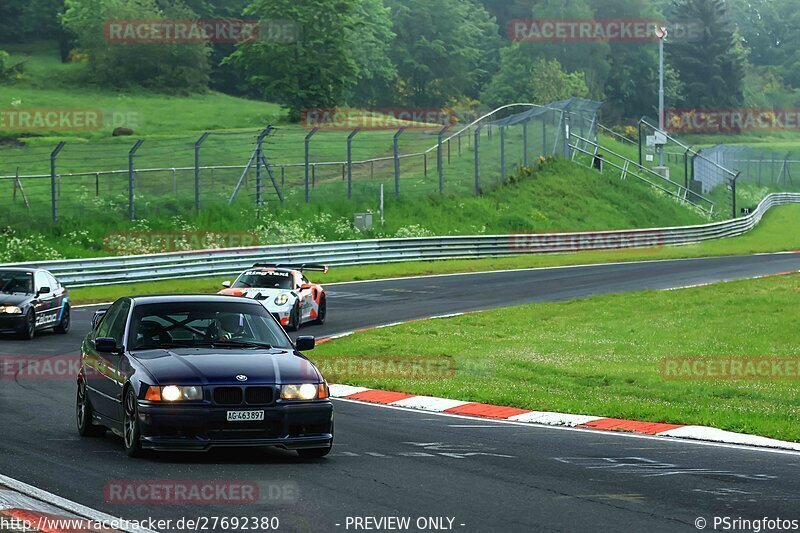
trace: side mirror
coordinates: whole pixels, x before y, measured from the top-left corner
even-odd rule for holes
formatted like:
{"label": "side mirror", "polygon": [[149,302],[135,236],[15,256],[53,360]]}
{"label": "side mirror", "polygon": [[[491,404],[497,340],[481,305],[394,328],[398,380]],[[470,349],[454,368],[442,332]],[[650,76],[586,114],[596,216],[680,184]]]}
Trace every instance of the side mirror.
{"label": "side mirror", "polygon": [[104,353],[119,353],[119,348],[115,339],[111,338],[102,337],[95,339],[95,348],[97,352]]}
{"label": "side mirror", "polygon": [[305,290],[313,288],[313,285],[309,283],[305,283],[307,284],[302,284],[300,287],[301,290]]}
{"label": "side mirror", "polygon": [[295,342],[295,346],[298,351],[309,351],[315,348],[315,336],[298,336]]}
{"label": "side mirror", "polygon": [[38,294],[47,294],[51,293],[51,288],[49,287],[46,286],[42,287],[38,290]]}
{"label": "side mirror", "polygon": [[96,329],[96,328],[100,321],[103,317],[107,313],[108,309],[102,309],[104,310],[99,310],[95,312],[92,318],[91,325],[92,330]]}
{"label": "side mirror", "polygon": [[230,288],[232,284],[232,282],[230,281],[225,281],[222,283],[222,287],[226,288]]}

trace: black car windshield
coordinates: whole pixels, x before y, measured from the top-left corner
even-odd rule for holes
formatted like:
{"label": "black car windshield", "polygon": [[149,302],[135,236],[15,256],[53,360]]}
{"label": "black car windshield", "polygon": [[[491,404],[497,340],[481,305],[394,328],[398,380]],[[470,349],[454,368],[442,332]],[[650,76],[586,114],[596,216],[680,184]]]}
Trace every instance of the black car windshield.
{"label": "black car windshield", "polygon": [[0,292],[11,293],[33,293],[33,277],[31,272],[11,271],[4,271],[0,270]]}
{"label": "black car windshield", "polygon": [[293,289],[292,276],[290,272],[268,271],[247,271],[241,275],[233,285],[234,288],[272,288],[289,290]]}
{"label": "black car windshield", "polygon": [[139,350],[163,348],[212,346],[222,348],[269,348],[291,348],[291,342],[283,330],[263,306],[234,302],[207,301],[199,302],[141,304],[134,307],[127,344],[131,350]]}

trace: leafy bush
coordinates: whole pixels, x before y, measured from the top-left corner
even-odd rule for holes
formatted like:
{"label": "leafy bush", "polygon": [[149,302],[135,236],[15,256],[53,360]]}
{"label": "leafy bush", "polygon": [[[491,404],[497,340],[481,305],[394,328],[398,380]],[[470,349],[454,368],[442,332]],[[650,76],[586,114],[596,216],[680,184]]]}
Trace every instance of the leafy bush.
{"label": "leafy bush", "polygon": [[118,20],[192,20],[197,18],[193,11],[180,2],[171,3],[162,10],[155,0],[138,0],[134,2],[123,0],[65,0],[66,12],[61,16],[64,27],[76,36],[78,52],[88,54],[91,81],[106,87],[126,87],[139,85],[151,89],[172,92],[185,93],[205,90],[208,86],[210,69],[209,60],[210,49],[207,44],[169,43],[108,43],[105,32],[106,24]]}
{"label": "leafy bush", "polygon": [[15,64],[11,64],[11,57],[7,52],[0,50],[0,80],[7,80],[21,73],[22,69],[22,63]]}

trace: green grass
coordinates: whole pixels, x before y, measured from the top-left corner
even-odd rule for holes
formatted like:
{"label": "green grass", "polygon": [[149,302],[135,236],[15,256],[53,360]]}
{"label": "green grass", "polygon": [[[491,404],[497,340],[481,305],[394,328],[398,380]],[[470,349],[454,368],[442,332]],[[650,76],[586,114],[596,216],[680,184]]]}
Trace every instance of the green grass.
{"label": "green grass", "polygon": [[[335,268],[327,275],[314,278],[320,282],[356,281],[408,276],[528,268],[534,268],[627,261],[634,261],[716,256],[800,250],[800,205],[787,205],[770,210],[759,225],[752,231],[739,237],[716,240],[690,245],[609,251],[587,251],[568,254],[526,255],[486,259],[399,263]],[[219,290],[222,282],[230,277],[222,278],[177,280],[99,287],[80,288],[72,291],[72,298],[75,303],[88,303],[112,301],[124,295],[135,294],[180,293],[210,293]]]}
{"label": "green grass", "polygon": [[800,383],[796,380],[666,380],[660,373],[660,361],[666,357],[742,358],[751,357],[800,358],[800,333],[795,312],[800,301],[800,274],[757,280],[739,281],[692,289],[601,296],[561,303],[541,303],[437,320],[418,322],[362,333],[326,343],[312,354],[312,359],[323,367],[336,368],[336,359],[397,360],[413,358],[437,361],[450,358],[456,369],[452,376],[403,378],[394,376],[348,375],[346,371],[327,377],[333,382],[531,409],[661,422],[702,425],[790,440],[800,440]]}

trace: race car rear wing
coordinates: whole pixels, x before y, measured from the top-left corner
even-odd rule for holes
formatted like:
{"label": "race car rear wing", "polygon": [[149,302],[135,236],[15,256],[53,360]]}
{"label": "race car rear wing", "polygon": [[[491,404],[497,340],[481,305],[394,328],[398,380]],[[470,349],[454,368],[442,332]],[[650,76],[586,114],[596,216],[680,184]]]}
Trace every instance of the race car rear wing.
{"label": "race car rear wing", "polygon": [[328,271],[328,267],[324,265],[308,263],[302,264],[278,263],[255,263],[252,268],[283,268],[304,271],[317,271],[327,273]]}

